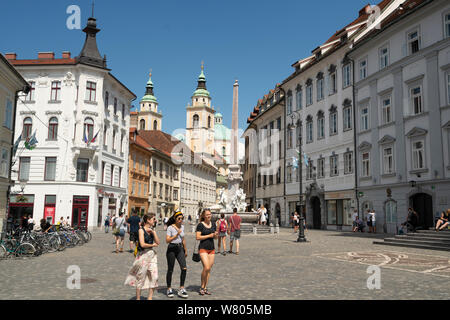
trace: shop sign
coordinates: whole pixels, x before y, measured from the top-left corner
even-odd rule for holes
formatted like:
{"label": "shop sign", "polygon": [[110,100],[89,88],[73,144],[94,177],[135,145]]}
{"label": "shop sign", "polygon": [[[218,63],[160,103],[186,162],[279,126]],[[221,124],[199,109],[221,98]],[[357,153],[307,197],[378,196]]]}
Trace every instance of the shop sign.
{"label": "shop sign", "polygon": [[351,191],[347,191],[345,192],[331,192],[325,193],[325,200],[338,199],[350,199],[354,197],[354,193]]}

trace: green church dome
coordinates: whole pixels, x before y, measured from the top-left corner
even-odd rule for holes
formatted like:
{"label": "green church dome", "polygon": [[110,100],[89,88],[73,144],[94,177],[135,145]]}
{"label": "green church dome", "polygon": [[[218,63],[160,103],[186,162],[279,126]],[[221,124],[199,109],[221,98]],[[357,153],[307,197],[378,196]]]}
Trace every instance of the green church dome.
{"label": "green church dome", "polygon": [[147,83],[146,88],[146,92],[144,96],[141,100],[141,102],[153,102],[157,103],[157,99],[154,95],[153,90],[153,83],[151,79],[151,73],[150,73],[148,82]]}
{"label": "green church dome", "polygon": [[221,124],[215,124],[214,128],[215,134],[215,140],[224,140],[228,141],[231,140],[231,130],[225,126]]}

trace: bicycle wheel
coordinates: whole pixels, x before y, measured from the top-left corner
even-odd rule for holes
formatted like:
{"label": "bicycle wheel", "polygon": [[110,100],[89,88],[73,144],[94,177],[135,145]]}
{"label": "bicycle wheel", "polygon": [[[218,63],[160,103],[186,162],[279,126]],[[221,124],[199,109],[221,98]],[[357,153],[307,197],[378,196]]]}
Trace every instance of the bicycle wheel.
{"label": "bicycle wheel", "polygon": [[19,245],[15,252],[16,257],[30,257],[35,255],[36,251],[35,247],[32,244],[28,243],[23,243]]}
{"label": "bicycle wheel", "polygon": [[58,249],[60,245],[59,243],[59,239],[57,237],[53,236],[52,236],[48,239],[49,243],[49,252],[56,252]]}
{"label": "bicycle wheel", "polygon": [[3,245],[0,245],[0,260],[2,259],[6,259],[8,257],[9,253]]}

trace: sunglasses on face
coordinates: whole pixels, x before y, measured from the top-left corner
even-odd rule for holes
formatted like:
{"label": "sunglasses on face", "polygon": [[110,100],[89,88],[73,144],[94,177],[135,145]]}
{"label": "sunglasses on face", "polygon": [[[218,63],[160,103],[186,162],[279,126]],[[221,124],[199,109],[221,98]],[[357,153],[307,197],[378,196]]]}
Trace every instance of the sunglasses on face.
{"label": "sunglasses on face", "polygon": [[184,217],[178,217],[177,220],[184,220]]}

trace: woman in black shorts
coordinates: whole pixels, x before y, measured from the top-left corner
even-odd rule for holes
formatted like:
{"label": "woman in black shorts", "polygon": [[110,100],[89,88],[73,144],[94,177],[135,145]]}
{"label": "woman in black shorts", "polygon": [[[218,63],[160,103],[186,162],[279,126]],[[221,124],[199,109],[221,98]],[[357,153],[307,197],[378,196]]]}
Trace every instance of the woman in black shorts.
{"label": "woman in black shorts", "polygon": [[210,210],[206,209],[202,211],[200,222],[197,226],[196,233],[196,240],[200,240],[199,249],[199,253],[203,268],[201,276],[201,287],[199,293],[201,295],[209,295],[212,294],[208,291],[207,286],[209,279],[211,270],[214,263],[215,254],[214,239],[217,239],[218,235],[215,224],[211,223],[212,214]]}

